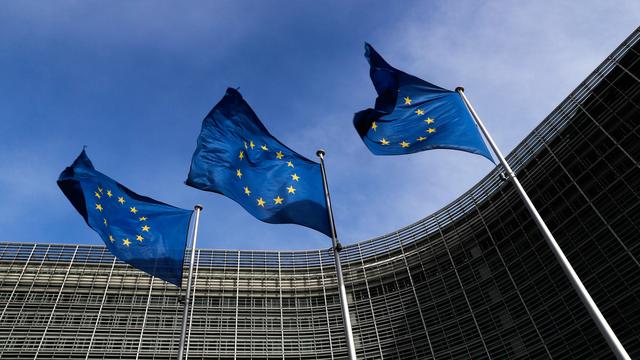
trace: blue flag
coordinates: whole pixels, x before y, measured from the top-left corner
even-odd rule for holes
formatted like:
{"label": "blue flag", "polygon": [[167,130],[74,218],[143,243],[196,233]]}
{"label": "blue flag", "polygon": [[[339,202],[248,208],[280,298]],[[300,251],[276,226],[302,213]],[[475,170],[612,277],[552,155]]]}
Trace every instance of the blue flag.
{"label": "blue flag", "polygon": [[237,90],[229,88],[222,99],[204,119],[186,184],[199,189],[219,193],[232,199],[258,219],[268,223],[292,223],[311,228],[331,237],[331,233],[323,187],[320,165],[294,152],[272,136]]}
{"label": "blue flag", "polygon": [[95,170],[84,149],[74,162],[61,173],[57,183],[65,195],[91,228],[99,234],[110,251],[119,259],[147,273],[180,287],[182,282],[183,263],[187,237],[192,211],[177,208],[137,194],[105,175]]}
{"label": "blue flag", "polygon": [[457,92],[444,89],[396,69],[389,65],[369,44],[365,44],[365,55],[370,65],[370,76],[378,95],[374,109],[367,109],[354,114],[354,126],[369,150],[376,155],[400,155],[435,149],[449,149],[460,150],[481,155],[493,161],[474,121],[460,96]]}

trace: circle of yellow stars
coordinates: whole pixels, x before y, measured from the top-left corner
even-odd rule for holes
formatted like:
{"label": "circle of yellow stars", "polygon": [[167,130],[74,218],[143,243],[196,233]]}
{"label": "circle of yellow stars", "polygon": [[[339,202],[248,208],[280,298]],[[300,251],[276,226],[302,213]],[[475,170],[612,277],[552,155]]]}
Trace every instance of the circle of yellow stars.
{"label": "circle of yellow stars", "polygon": [[[433,124],[435,123],[435,119],[431,117],[427,116],[428,117],[422,121],[428,126],[424,133],[428,134],[432,134],[436,133],[436,128]],[[397,144],[404,149],[408,149],[412,144],[411,142],[405,139]],[[387,139],[383,137],[378,142],[383,146],[388,146],[392,143]],[[405,96],[403,100],[404,100],[404,105],[411,105],[413,101],[409,96]],[[415,110],[415,114],[420,117],[425,115],[425,111],[419,108]],[[376,133],[379,125],[374,121],[371,125],[371,129]],[[422,135],[415,139],[415,141],[420,142],[427,140],[427,136]]]}
{"label": "circle of yellow stars", "polygon": [[[292,161],[285,158],[285,154],[281,151],[277,151],[274,153],[275,159],[285,161],[289,169],[290,167],[293,173],[289,175],[291,183],[286,189],[286,194],[283,194],[284,197],[295,195],[297,189],[294,185],[301,180],[301,177],[295,173],[295,167]],[[268,153],[273,153],[265,143],[256,149],[257,145],[251,139],[248,143],[244,140],[244,150],[240,150],[238,154],[238,158],[241,162],[246,157],[249,151],[260,151]],[[259,196],[256,199],[256,206],[259,207],[282,205],[284,204],[285,198],[281,197],[278,193],[275,198],[270,199]],[[251,189],[247,186],[242,186],[242,192],[247,196],[251,197],[253,193]],[[244,175],[241,169],[239,168],[235,170],[235,176],[241,181]]]}
{"label": "circle of yellow stars", "polygon": [[[102,203],[107,200],[113,199],[122,206],[125,206],[126,200],[123,196],[115,196],[111,189],[107,189],[105,193],[103,186],[98,186],[96,191],[94,192],[94,196],[96,199],[95,206],[95,210],[102,214],[104,210]],[[144,234],[150,232],[151,228],[150,226],[146,224],[148,217],[138,215],[139,210],[134,206],[129,206],[129,212],[135,217],[137,217],[138,222],[144,224],[140,227],[140,231],[132,239],[141,243],[145,240]],[[123,246],[130,247],[132,243],[128,236],[118,240]],[[117,239],[109,232],[108,239],[114,245],[118,243]],[[109,224],[107,218],[103,216],[103,223],[107,230],[109,229]]]}

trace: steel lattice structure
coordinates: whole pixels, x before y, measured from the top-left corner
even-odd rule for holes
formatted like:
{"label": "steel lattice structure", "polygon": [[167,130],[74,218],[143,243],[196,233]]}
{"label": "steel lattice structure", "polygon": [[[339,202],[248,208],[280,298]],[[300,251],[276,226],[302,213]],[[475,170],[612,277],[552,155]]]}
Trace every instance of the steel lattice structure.
{"label": "steel lattice structure", "polygon": [[[562,272],[510,183],[502,180],[497,168],[453,203],[416,223],[381,237],[346,246],[341,252],[358,359],[538,358],[574,359],[610,358],[609,349]],[[632,357],[640,357],[640,99],[640,29],[636,30],[507,157],[580,277]],[[4,359],[165,359],[176,358],[182,306],[177,289],[115,260],[103,246],[0,243],[0,357]],[[243,251],[198,249],[188,344],[188,359],[342,359],[347,356],[331,251]]]}

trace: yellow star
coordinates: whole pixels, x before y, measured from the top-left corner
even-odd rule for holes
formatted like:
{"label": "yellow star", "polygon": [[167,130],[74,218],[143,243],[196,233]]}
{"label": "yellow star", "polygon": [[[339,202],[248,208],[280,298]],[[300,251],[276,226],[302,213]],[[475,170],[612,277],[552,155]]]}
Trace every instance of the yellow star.
{"label": "yellow star", "polygon": [[436,132],[436,129],[434,128],[430,128],[426,131],[429,133],[433,133]]}
{"label": "yellow star", "polygon": [[128,238],[124,238],[126,239],[123,239],[123,245],[127,246],[128,247],[129,247],[131,243],[129,239]]}
{"label": "yellow star", "polygon": [[375,131],[377,131],[377,127],[378,127],[375,121],[373,122],[372,123],[371,128]]}
{"label": "yellow star", "polygon": [[262,199],[261,197],[257,199],[258,206],[264,207],[265,201],[264,202],[263,197]]}
{"label": "yellow star", "polygon": [[236,172],[237,177],[241,178],[243,175],[240,169],[237,169]]}
{"label": "yellow star", "polygon": [[112,190],[107,190],[107,193],[108,197],[112,197],[113,195],[111,191]]}
{"label": "yellow star", "polygon": [[106,218],[103,218],[103,222],[106,227],[108,225],[107,220]]}
{"label": "yellow star", "polygon": [[139,234],[136,236],[136,240],[140,241],[142,242],[144,238],[140,235]]}
{"label": "yellow star", "polygon": [[284,154],[280,151],[279,150],[276,154],[277,159],[282,159],[284,156]]}
{"label": "yellow star", "polygon": [[426,140],[426,137],[420,136],[422,137],[417,138],[417,141],[421,141],[419,142]]}
{"label": "yellow star", "polygon": [[274,197],[274,201],[276,205],[281,204],[282,204],[282,203],[284,199],[278,196],[275,199]]}
{"label": "yellow star", "polygon": [[99,199],[101,198],[101,196],[99,192],[95,192],[95,196]]}
{"label": "yellow star", "polygon": [[146,221],[147,219],[147,217],[143,217],[145,216],[141,217],[140,216],[139,221]]}
{"label": "yellow star", "polygon": [[112,242],[116,241],[115,240],[115,239],[110,233],[109,238],[109,240]]}
{"label": "yellow star", "polygon": [[244,151],[240,151],[239,156],[238,156],[240,160],[241,158],[241,161],[244,157]]}
{"label": "yellow star", "polygon": [[295,173],[291,175],[292,179],[295,181],[299,181],[300,177],[296,174]]}
{"label": "yellow star", "polygon": [[248,187],[244,187],[244,193],[248,196],[250,196],[251,192],[249,188]]}
{"label": "yellow star", "polygon": [[288,167],[290,167],[294,168],[294,166],[292,162],[290,161],[288,161],[287,164]]}
{"label": "yellow star", "polygon": [[410,145],[411,144],[405,141],[402,141],[400,144],[402,148],[408,148]]}
{"label": "yellow star", "polygon": [[295,194],[296,189],[292,186],[290,186],[287,188],[288,192],[288,193],[292,193]]}
{"label": "yellow star", "polygon": [[103,211],[103,208],[101,204],[96,204],[95,208],[101,212]]}
{"label": "yellow star", "polygon": [[125,199],[122,197],[118,197],[118,201],[120,204],[124,204],[125,203]]}
{"label": "yellow star", "polygon": [[432,124],[434,121],[434,119],[433,119],[429,117],[430,118],[428,118],[425,120],[424,121],[428,124]]}
{"label": "yellow star", "polygon": [[412,101],[412,98],[411,100],[408,96],[404,98],[405,104],[406,105],[410,105]]}
{"label": "yellow star", "polygon": [[131,207],[130,210],[131,213],[135,214],[139,211],[134,207]]}
{"label": "yellow star", "polygon": [[249,145],[252,150],[254,149],[255,145],[252,140],[251,140]]}
{"label": "yellow star", "polygon": [[418,109],[414,112],[418,115],[424,115],[425,112],[421,109]]}
{"label": "yellow star", "polygon": [[102,187],[98,187],[98,191],[102,194],[103,192],[103,188]]}
{"label": "yellow star", "polygon": [[262,145],[261,148],[263,151],[268,151],[268,147],[266,145]]}
{"label": "yellow star", "polygon": [[144,231],[149,232],[150,228],[149,226],[145,225],[142,227],[142,231]]}
{"label": "yellow star", "polygon": [[390,142],[384,138],[381,139],[381,144],[384,145],[389,145]]}

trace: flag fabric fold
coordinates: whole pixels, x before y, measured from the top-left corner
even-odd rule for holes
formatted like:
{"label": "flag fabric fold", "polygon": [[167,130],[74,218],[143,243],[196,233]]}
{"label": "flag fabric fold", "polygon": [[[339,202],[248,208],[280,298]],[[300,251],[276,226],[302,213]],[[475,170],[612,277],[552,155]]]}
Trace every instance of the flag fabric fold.
{"label": "flag fabric fold", "polygon": [[186,184],[197,189],[219,193],[235,201],[256,218],[267,223],[284,223],[297,224],[314,229],[328,236],[331,234],[321,174],[320,165],[298,154],[287,147],[270,134],[242,96],[236,89],[228,88],[225,95],[203,120],[201,132],[198,138]]}
{"label": "flag fabric fold", "polygon": [[175,285],[181,288],[184,256],[192,211],[177,208],[135,193],[109,177],[95,170],[84,149],[74,162],[61,173],[57,183],[65,195],[91,228],[98,233],[114,256],[136,268]]}
{"label": "flag fabric fold", "polygon": [[353,122],[358,133],[371,152],[377,155],[400,155],[435,149],[451,149],[464,151],[481,155],[494,162],[492,157],[460,95],[454,91],[447,90],[396,69],[387,63],[369,44],[365,44],[365,56],[370,65],[370,76],[378,95],[374,108],[361,111],[355,114]]}

